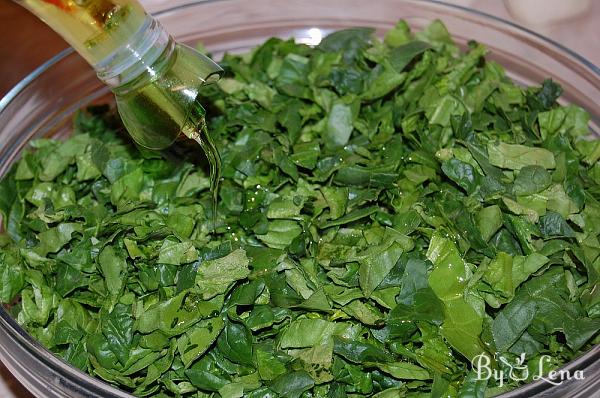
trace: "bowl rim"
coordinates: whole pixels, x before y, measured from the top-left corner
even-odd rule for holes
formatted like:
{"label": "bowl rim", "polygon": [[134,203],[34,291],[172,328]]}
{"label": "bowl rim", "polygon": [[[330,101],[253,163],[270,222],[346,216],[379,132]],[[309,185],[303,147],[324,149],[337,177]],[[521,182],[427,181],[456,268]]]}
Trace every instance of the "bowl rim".
{"label": "bowl rim", "polygon": [[[4,308],[0,307],[0,322],[5,321],[12,330],[7,331],[19,340],[32,344],[28,348],[35,357],[46,365],[59,364],[68,366],[60,366],[53,370],[69,379],[74,376],[82,377],[87,387],[93,389],[98,388],[105,393],[112,393],[116,396],[132,396],[128,392],[117,389],[107,382],[92,376],[72,366],[53,354],[34,339],[20,327]],[[600,79],[600,67],[595,64],[577,52],[554,40],[510,20],[468,7],[439,0],[397,0],[399,1],[424,3],[452,10],[465,12],[511,28],[524,35],[539,40],[543,44],[563,53],[580,64],[596,78]],[[40,76],[54,65],[74,54],[75,50],[71,47],[67,47],[40,65],[11,88],[0,100],[0,113],[33,82]],[[562,366],[558,370],[568,370],[572,371],[591,366],[595,369],[589,369],[595,374],[600,375],[600,361],[595,360],[600,356],[600,344],[593,346]],[[543,379],[539,379],[502,393],[501,397],[505,398],[522,397],[524,393],[528,396],[546,393],[554,386]],[[184,3],[162,9],[151,14],[156,17],[202,4],[225,2],[234,0],[189,0]],[[600,386],[600,379],[591,384]],[[590,391],[584,386],[585,391]]]}

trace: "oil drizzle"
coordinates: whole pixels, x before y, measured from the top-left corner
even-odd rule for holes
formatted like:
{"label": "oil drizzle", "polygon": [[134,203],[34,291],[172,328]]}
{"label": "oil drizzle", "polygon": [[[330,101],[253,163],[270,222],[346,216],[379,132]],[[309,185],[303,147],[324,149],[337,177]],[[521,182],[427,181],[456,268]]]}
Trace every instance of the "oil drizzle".
{"label": "oil drizzle", "polygon": [[204,116],[198,122],[196,132],[191,138],[195,140],[202,148],[208,160],[210,168],[210,187],[212,198],[212,221],[213,225],[212,230],[215,231],[217,226],[217,209],[219,189],[219,185],[221,177],[221,159],[218,151],[208,131]]}

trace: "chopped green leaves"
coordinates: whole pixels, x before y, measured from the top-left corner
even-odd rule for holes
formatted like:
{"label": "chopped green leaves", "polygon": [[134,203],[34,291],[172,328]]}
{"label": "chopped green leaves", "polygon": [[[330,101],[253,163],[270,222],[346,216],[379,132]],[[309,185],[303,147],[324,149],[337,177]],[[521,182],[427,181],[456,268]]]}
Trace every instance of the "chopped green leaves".
{"label": "chopped green leaves", "polygon": [[[468,362],[479,354],[513,359],[525,352],[528,363],[537,364],[544,354],[553,358],[552,370],[597,343],[600,326],[600,167],[600,140],[588,140],[588,114],[574,105],[558,106],[561,87],[548,79],[540,87],[524,88],[511,83],[500,66],[485,59],[486,47],[472,42],[462,55],[439,20],[414,35],[402,20],[379,41],[371,28],[353,28],[330,34],[315,48],[274,37],[246,55],[225,54],[222,63],[228,74],[217,84],[203,88],[201,100],[210,110],[209,128],[223,160],[223,177],[215,215],[207,175],[195,146],[178,145],[160,154],[139,150],[119,136],[120,127],[107,107],[93,107],[76,115],[74,136],[66,141],[38,139],[0,183],[0,205],[6,233],[0,240],[0,298],[31,335],[69,363],[136,396],[242,398],[481,396],[497,393],[497,383],[479,380]],[[504,380],[507,389],[519,386],[516,381]]]}

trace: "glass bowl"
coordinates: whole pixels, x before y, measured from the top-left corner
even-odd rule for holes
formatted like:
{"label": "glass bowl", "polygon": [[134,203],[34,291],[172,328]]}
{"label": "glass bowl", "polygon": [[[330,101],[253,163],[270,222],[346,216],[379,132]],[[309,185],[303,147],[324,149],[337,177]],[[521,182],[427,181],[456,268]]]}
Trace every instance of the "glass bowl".
{"label": "glass bowl", "polygon": [[[443,20],[456,41],[463,46],[472,38],[490,48],[489,57],[504,66],[511,77],[521,84],[538,84],[547,76],[562,84],[565,92],[561,101],[581,105],[593,116],[590,125],[593,134],[600,135],[600,69],[561,45],[509,22],[465,8],[432,1],[379,0],[368,2],[361,0],[289,0],[284,2],[272,0],[210,0],[190,2],[161,12],[157,17],[178,40],[191,44],[201,40],[217,59],[225,52],[244,52],[271,36],[294,37],[301,42],[317,44],[322,36],[333,30],[355,26],[373,26],[381,33],[390,28],[402,17],[417,31],[435,18]],[[73,111],[91,103],[111,101],[111,97],[87,64],[71,50],[66,50],[43,65],[21,82],[0,101],[0,176],[5,173],[30,139],[43,136],[61,136],[69,133]],[[60,360],[35,341],[13,320],[5,309],[0,308],[0,359],[31,392],[40,397],[127,397],[131,396],[83,373]],[[584,370],[585,379],[565,381],[557,386],[540,380],[503,395],[503,397],[592,397],[600,391],[600,344],[564,367],[572,374],[577,370]]]}

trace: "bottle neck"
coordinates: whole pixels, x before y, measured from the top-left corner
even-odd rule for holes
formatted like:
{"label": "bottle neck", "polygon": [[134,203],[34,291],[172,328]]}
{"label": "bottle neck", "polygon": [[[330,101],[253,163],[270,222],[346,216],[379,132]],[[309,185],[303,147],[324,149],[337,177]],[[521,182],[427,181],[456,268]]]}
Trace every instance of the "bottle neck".
{"label": "bottle neck", "polygon": [[100,80],[114,90],[131,82],[145,73],[153,77],[160,72],[159,59],[167,60],[175,49],[175,42],[160,23],[147,14],[141,26],[130,38],[127,43],[120,46],[111,54],[93,66]]}
{"label": "bottle neck", "polygon": [[148,17],[144,9],[138,0],[19,0],[15,1],[28,9],[60,35],[83,57],[92,65],[96,64],[105,59],[118,48],[128,43],[131,36],[138,32]]}

